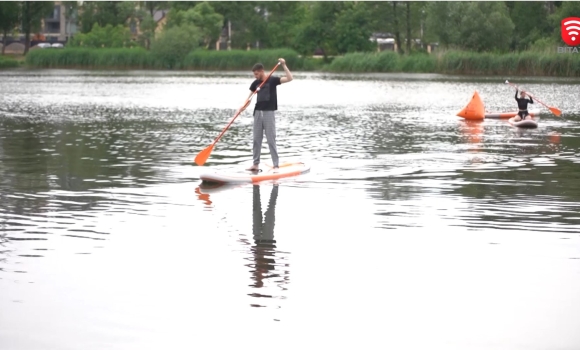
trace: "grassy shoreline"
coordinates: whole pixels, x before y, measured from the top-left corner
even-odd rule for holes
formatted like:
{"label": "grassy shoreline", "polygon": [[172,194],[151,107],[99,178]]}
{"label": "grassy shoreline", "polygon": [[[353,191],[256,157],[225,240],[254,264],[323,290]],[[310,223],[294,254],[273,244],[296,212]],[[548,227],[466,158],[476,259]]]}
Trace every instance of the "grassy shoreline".
{"label": "grassy shoreline", "polygon": [[20,66],[20,62],[17,60],[9,56],[4,56],[0,55],[0,69],[9,68],[14,68]]}
{"label": "grassy shoreline", "polygon": [[328,67],[327,71],[350,73],[391,72],[452,74],[459,75],[489,75],[535,76],[580,77],[580,56],[572,54],[550,54],[534,52],[528,52],[501,54],[467,52],[457,51],[448,51],[441,53],[429,55],[421,54],[406,56],[399,55],[393,52],[371,53],[353,53],[335,59]]}
{"label": "grassy shoreline", "polygon": [[279,57],[283,57],[294,70],[305,70],[310,71],[322,68],[322,64],[316,59],[300,57],[295,51],[286,49],[272,50],[260,50],[246,51],[242,50],[222,51],[213,51],[197,50],[190,53],[180,62],[172,67],[161,59],[157,58],[153,53],[141,48],[90,49],[78,48],[68,48],[64,49],[48,49],[31,51],[26,57],[26,66],[32,68],[49,68],[120,69],[185,70],[248,70],[257,62],[263,62],[267,70],[271,69],[267,62],[272,62],[272,68]]}
{"label": "grassy shoreline", "polygon": [[[174,67],[175,70],[247,70],[256,62],[263,62],[269,71],[268,62],[276,62],[278,57],[284,57],[294,71],[320,71],[342,73],[370,73],[379,72],[430,73],[468,75],[552,76],[561,77],[580,77],[580,55],[570,54],[528,52],[500,54],[451,51],[434,54],[417,54],[405,56],[389,51],[378,53],[353,53],[334,58],[329,64],[320,59],[300,56],[292,50],[286,49],[276,50],[252,50],[212,51],[196,50],[187,55],[184,60]],[[36,50],[29,52],[25,59],[25,66],[31,68],[98,69],[142,69],[163,70],[170,67],[150,52],[140,48],[96,49],[66,48]]]}

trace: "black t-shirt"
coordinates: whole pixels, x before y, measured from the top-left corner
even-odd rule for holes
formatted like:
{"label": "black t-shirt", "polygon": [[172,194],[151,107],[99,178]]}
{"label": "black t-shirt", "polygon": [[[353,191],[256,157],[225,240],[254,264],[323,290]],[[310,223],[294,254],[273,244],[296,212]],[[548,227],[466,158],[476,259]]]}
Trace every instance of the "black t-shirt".
{"label": "black t-shirt", "polygon": [[528,106],[528,103],[534,103],[531,96],[529,96],[529,100],[525,98],[518,98],[518,92],[516,89],[515,98],[516,102],[517,100],[518,108],[521,110],[527,110]]}
{"label": "black t-shirt", "polygon": [[[281,78],[279,77],[271,76],[264,84],[260,89],[257,94],[257,99],[254,110],[265,110],[272,111],[277,110],[277,92],[276,87],[281,84]],[[250,88],[251,92],[255,92],[257,88],[262,82],[261,80],[256,80],[251,84]]]}

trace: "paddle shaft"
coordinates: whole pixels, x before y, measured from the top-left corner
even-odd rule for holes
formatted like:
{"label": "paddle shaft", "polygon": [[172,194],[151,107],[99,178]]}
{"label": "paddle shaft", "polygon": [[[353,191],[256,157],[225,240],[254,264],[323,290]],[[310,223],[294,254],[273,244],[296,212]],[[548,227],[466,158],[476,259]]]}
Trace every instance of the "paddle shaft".
{"label": "paddle shaft", "polygon": [[[537,101],[541,104],[548,108],[549,109],[553,108],[545,104],[541,101],[536,98],[536,97],[531,94],[527,92],[525,93],[527,94]],[[517,89],[515,90],[520,90],[518,86],[510,82],[508,82],[508,84],[515,88]]]}
{"label": "paddle shaft", "polygon": [[267,77],[250,96],[248,99],[224,129],[214,141],[212,144],[212,147],[218,142],[228,129],[234,121],[247,107],[250,103],[253,97],[261,88],[279,66],[282,63],[278,62],[276,66],[270,72]]}

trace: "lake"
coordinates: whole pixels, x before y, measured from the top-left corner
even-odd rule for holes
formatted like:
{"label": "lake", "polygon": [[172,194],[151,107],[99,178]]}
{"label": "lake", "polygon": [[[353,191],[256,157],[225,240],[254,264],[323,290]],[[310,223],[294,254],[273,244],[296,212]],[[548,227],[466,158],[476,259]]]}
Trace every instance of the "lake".
{"label": "lake", "polygon": [[[193,349],[249,349],[258,346],[279,349],[578,349],[580,345],[580,137],[580,81],[571,79],[499,77],[463,77],[426,74],[331,74],[294,72],[295,81],[278,87],[277,137],[281,161],[304,161],[313,166],[308,174],[275,182],[200,189],[200,172],[218,169],[239,169],[251,165],[253,103],[219,141],[203,168],[192,163],[197,153],[211,143],[247,98],[252,73],[43,70],[7,70],[0,73],[0,348],[8,350]],[[504,83],[507,78],[564,113],[558,118],[537,102],[532,109],[542,109],[538,129],[516,129],[503,120],[468,122],[455,116],[477,89],[490,112],[515,111],[514,90]],[[264,140],[262,163],[272,162]]]}

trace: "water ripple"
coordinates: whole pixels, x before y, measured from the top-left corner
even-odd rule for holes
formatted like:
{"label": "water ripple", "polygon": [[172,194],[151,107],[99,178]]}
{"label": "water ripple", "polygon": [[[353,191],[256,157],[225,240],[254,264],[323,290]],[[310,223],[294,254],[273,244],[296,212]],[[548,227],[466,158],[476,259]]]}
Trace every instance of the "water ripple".
{"label": "water ripple", "polygon": [[[199,173],[211,169],[239,169],[252,162],[252,107],[245,111],[217,144],[204,167],[193,166],[194,155],[209,145],[227,124],[247,92],[251,77],[245,72],[97,72],[44,70],[0,73],[0,281],[2,309],[15,317],[34,314],[45,326],[36,339],[51,339],[51,333],[78,334],[78,345],[95,336],[78,329],[102,329],[103,339],[139,339],[156,333],[188,334],[172,310],[191,315],[242,315],[234,327],[222,318],[203,319],[203,324],[219,329],[288,321],[296,310],[315,313],[322,323],[335,322],[336,304],[347,305],[347,312],[370,309],[395,317],[394,325],[409,314],[408,308],[387,302],[395,300],[414,305],[433,296],[425,294],[410,300],[405,297],[439,284],[448,291],[485,282],[521,297],[539,289],[531,282],[523,287],[509,283],[523,270],[518,261],[526,261],[533,277],[547,263],[544,287],[565,280],[572,284],[579,270],[577,240],[580,236],[580,184],[577,180],[580,165],[580,104],[569,96],[580,95],[580,84],[570,80],[522,79],[523,86],[566,112],[561,119],[543,113],[535,130],[520,130],[499,119],[468,123],[454,115],[478,89],[490,111],[513,111],[513,93],[501,79],[389,74],[347,75],[297,73],[295,82],[280,87],[276,135],[281,161],[308,161],[313,167],[308,175],[263,184],[199,188]],[[0,327],[15,335],[27,331],[26,320],[5,321],[0,317]],[[19,349],[48,346],[44,340],[12,339]],[[444,294],[415,310],[442,304],[459,314]],[[506,310],[514,305],[488,293],[476,299],[495,301]],[[263,163],[270,163],[267,142],[263,142]],[[431,284],[409,285],[409,275]],[[61,328],[49,328],[56,314]],[[577,295],[578,288],[556,286]],[[506,270],[505,281],[492,280]],[[458,286],[451,281],[474,278]],[[326,302],[330,311],[315,311]],[[487,250],[491,247],[507,249],[499,253]],[[549,256],[540,262],[529,257]],[[466,289],[464,295],[480,292]],[[380,283],[389,280],[388,290]]]}

